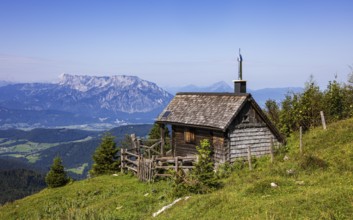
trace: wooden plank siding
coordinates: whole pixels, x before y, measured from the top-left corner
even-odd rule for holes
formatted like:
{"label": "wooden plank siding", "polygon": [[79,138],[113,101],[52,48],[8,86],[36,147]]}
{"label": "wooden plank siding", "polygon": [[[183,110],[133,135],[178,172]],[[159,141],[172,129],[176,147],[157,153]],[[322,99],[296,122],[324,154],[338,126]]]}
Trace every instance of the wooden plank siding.
{"label": "wooden plank siding", "polygon": [[174,152],[175,152],[174,156],[184,156],[197,154],[196,146],[200,146],[200,141],[207,138],[210,142],[213,154],[212,157],[216,163],[225,162],[226,158],[225,159],[224,138],[224,134],[221,132],[212,131],[212,130],[194,128],[195,141],[192,143],[186,143],[184,139],[184,132],[187,127],[177,126],[172,126],[174,148]]}
{"label": "wooden plank siding", "polygon": [[230,147],[229,152],[229,161],[234,162],[238,158],[243,157],[247,157],[248,153],[248,145],[251,149],[251,154],[254,156],[259,156],[263,155],[270,154],[271,146],[271,139],[273,140],[273,144],[276,145],[279,143],[277,139],[266,124],[262,120],[261,118],[252,107],[249,105],[244,107],[238,118],[235,120],[229,132]]}
{"label": "wooden plank siding", "polygon": [[221,132],[211,132],[212,136],[212,140],[211,144],[213,149],[213,154],[214,162],[217,163],[223,163],[226,161],[227,153],[225,148],[224,147],[224,139],[225,141],[224,134]]}
{"label": "wooden plank siding", "polygon": [[[173,127],[173,132],[174,136],[173,137],[175,145],[174,152],[175,150],[175,156],[185,156],[198,153],[197,152],[196,149],[196,145],[194,144],[185,143],[184,136],[185,127],[174,126]],[[195,139],[196,141],[197,137],[195,134]]]}

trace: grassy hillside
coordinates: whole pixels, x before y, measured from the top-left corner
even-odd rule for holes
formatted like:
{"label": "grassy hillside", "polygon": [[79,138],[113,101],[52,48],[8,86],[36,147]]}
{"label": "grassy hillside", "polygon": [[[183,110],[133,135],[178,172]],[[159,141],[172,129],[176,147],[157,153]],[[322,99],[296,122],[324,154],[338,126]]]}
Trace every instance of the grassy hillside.
{"label": "grassy hillside", "polygon": [[[217,191],[204,195],[191,195],[190,199],[180,201],[170,209],[160,215],[155,219],[351,219],[353,215],[353,119],[329,125],[327,131],[317,128],[304,135],[304,154],[300,156],[298,148],[299,144],[297,134],[290,138],[286,147],[288,151],[279,153],[276,157],[274,164],[269,164],[269,158],[264,157],[255,161],[255,169],[250,171],[239,162],[233,167],[234,171],[230,177],[224,180],[224,187]],[[169,185],[167,181],[150,184],[140,183],[133,177],[125,175],[123,176],[106,176],[75,182],[67,186],[57,189],[46,189],[34,195],[7,205],[0,207],[0,219],[152,219],[152,214],[173,200],[169,195]],[[270,183],[276,183],[279,187],[271,187]]]}
{"label": "grassy hillside", "polygon": [[156,207],[162,206],[167,202],[166,193],[166,189],[167,185],[165,183],[147,184],[140,183],[135,177],[126,175],[122,176],[103,176],[76,182],[64,187],[53,189],[45,189],[39,193],[25,198],[0,208],[0,219],[115,219],[119,218],[128,219],[140,219],[147,213],[152,213]]}

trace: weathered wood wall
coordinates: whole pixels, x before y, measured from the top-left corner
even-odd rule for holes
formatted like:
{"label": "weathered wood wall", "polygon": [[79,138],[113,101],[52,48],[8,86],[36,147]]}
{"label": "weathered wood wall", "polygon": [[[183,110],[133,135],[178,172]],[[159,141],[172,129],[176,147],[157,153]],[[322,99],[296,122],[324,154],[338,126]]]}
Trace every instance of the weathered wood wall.
{"label": "weathered wood wall", "polygon": [[210,142],[212,148],[214,161],[217,163],[224,162],[226,153],[224,147],[224,133],[205,129],[193,128],[194,133],[195,135],[195,139],[194,143],[186,143],[184,139],[184,132],[187,127],[177,126],[172,126],[172,135],[174,152],[174,156],[185,156],[195,154],[197,154],[196,146],[200,146],[200,141],[207,138]]}
{"label": "weathered wood wall", "polygon": [[214,162],[217,163],[223,163],[227,160],[228,152],[230,152],[226,150],[224,146],[225,146],[225,142],[224,133],[220,132],[212,132],[212,142],[211,142],[213,149],[213,153]]}
{"label": "weathered wood wall", "polygon": [[258,156],[268,154],[270,154],[271,140],[272,138],[274,145],[278,145],[279,142],[275,136],[257,113],[249,103],[243,109],[238,116],[234,121],[230,127],[229,134],[230,147],[229,152],[229,161],[234,162],[237,158],[242,157],[247,157],[248,152],[247,148],[250,146],[252,156]]}
{"label": "weathered wood wall", "polygon": [[173,133],[174,149],[175,155],[173,156],[184,156],[188,155],[195,154],[197,153],[196,149],[195,144],[185,143],[184,137],[184,133],[185,127],[173,126],[172,127]]}

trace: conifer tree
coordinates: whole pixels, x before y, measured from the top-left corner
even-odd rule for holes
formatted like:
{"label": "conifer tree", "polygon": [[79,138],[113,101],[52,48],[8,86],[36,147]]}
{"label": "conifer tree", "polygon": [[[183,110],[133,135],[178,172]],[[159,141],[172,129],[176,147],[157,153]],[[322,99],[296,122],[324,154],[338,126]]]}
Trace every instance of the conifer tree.
{"label": "conifer tree", "polygon": [[[151,129],[149,133],[149,139],[159,139],[161,138],[160,133],[160,125],[156,123],[155,123]],[[165,127],[165,128],[164,132],[166,137],[170,136],[169,135],[169,131],[168,127]]]}
{"label": "conifer tree", "polygon": [[214,188],[217,188],[219,185],[219,181],[218,183],[217,178],[214,171],[214,164],[211,157],[211,152],[212,154],[210,143],[208,139],[205,139],[200,141],[200,146],[196,146],[198,153],[198,161],[195,166],[195,168],[193,172],[194,177],[198,180],[199,184],[199,186],[193,190],[196,190],[196,193],[205,193],[210,191]]}
{"label": "conifer tree", "polygon": [[94,165],[93,163],[92,168],[89,173],[94,176],[112,173],[117,171],[120,163],[118,156],[118,152],[119,150],[116,145],[114,141],[115,137],[110,134],[105,134],[102,139],[101,143],[97,148],[93,156]]}
{"label": "conifer tree", "polygon": [[62,161],[60,157],[55,157],[52,165],[49,172],[47,174],[45,178],[45,181],[48,186],[48,187],[53,188],[62,186],[66,185],[69,181],[69,180],[62,164]]}

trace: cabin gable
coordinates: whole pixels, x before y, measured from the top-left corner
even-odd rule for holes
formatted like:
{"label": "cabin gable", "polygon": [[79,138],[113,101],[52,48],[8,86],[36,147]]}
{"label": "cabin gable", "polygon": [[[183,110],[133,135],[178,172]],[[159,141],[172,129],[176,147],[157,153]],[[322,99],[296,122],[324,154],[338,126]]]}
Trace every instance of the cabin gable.
{"label": "cabin gable", "polygon": [[280,143],[273,131],[270,128],[263,118],[263,115],[260,114],[254,105],[249,101],[245,105],[231,124],[228,129],[229,153],[229,161],[234,162],[237,158],[242,157],[246,157],[248,153],[248,147],[250,147],[253,156],[259,156],[269,154],[271,149],[271,144],[277,145]]}

